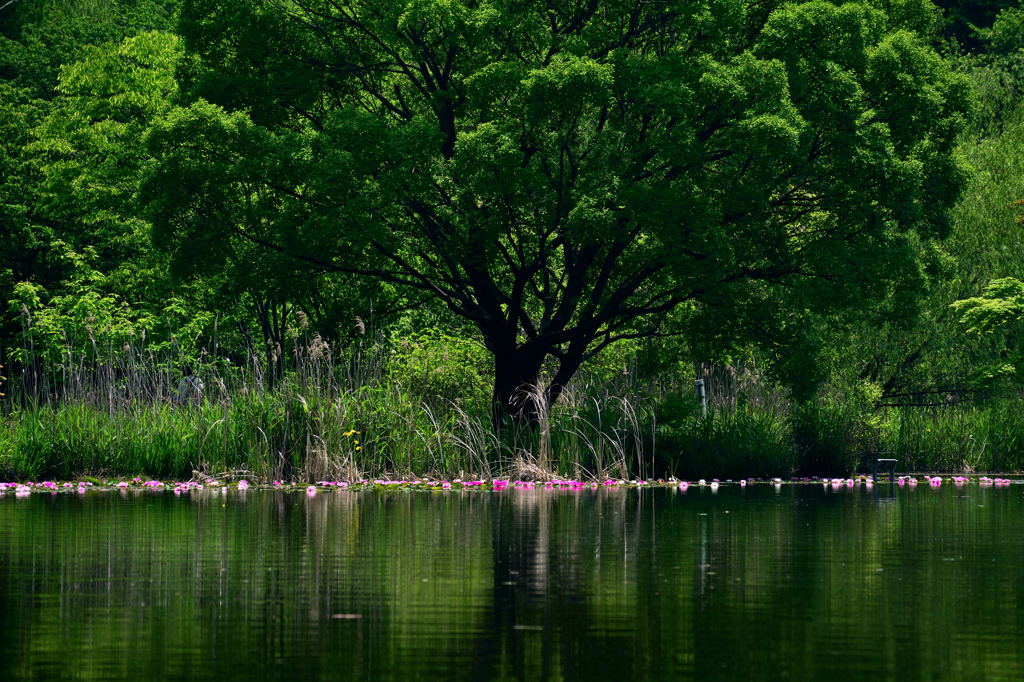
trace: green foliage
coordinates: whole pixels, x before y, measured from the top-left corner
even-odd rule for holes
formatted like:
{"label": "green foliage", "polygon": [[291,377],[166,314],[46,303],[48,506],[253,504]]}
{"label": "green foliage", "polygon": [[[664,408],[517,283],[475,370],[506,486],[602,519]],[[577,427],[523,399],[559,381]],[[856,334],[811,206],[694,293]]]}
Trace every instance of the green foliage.
{"label": "green foliage", "polygon": [[136,326],[129,311],[115,295],[101,293],[105,276],[90,265],[96,256],[94,249],[88,248],[84,254],[77,254],[61,242],[54,242],[51,247],[64,249],[60,256],[68,262],[71,274],[65,285],[64,291],[43,304],[45,290],[28,282],[22,282],[15,286],[14,297],[11,302],[12,312],[25,311],[25,335],[33,337],[31,343],[15,349],[11,356],[23,362],[27,361],[28,346],[50,363],[57,366],[72,349],[96,348],[96,334],[119,346],[136,334]]}
{"label": "green foliage", "polygon": [[169,30],[172,24],[173,2],[154,2],[150,0],[20,0],[5,9],[0,21],[0,79],[31,90],[33,98],[52,99],[60,68],[79,59],[83,47],[113,42],[151,30]]}
{"label": "green foliage", "polygon": [[454,477],[503,475],[531,479],[561,476],[618,475],[649,471],[643,454],[650,443],[641,431],[647,419],[644,404],[626,397],[590,394],[585,387],[547,416],[550,437],[540,439],[536,429],[514,424],[498,437],[490,430],[491,411],[487,383],[474,374],[482,364],[482,350],[461,340],[446,350],[439,342],[452,339],[434,332],[420,335],[397,354],[388,344],[351,347],[336,354],[321,338],[295,339],[294,363],[282,356],[282,376],[273,382],[258,366],[238,367],[224,359],[197,353],[194,368],[205,384],[204,399],[199,405],[179,405],[174,399],[180,378],[178,346],[155,350],[133,339],[121,349],[110,344],[97,332],[97,354],[68,353],[56,366],[41,357],[43,372],[64,377],[56,392],[45,384],[33,400],[12,399],[5,405],[14,412],[0,426],[0,469],[17,478],[69,475],[96,471],[190,478],[193,469],[210,472],[244,468],[254,477],[267,480],[358,479],[363,476],[426,474]]}
{"label": "green foliage", "polygon": [[[63,299],[61,305],[79,310],[93,306],[96,300],[117,301],[139,308],[139,299],[158,300],[170,294],[159,264],[148,258],[149,247],[148,228],[137,220],[131,198],[139,164],[122,150],[131,147],[128,121],[119,126],[75,116],[73,109],[82,96],[75,73],[98,63],[98,55],[105,55],[110,63],[122,40],[151,30],[169,28],[172,3],[154,3],[147,0],[116,2],[23,0],[6,7],[0,20],[0,112],[4,128],[0,132],[0,239],[0,353],[6,357],[22,345],[21,299],[37,297],[44,306],[52,298]],[[93,274],[86,276],[71,253],[86,258]],[[70,299],[81,294],[89,298],[79,306]],[[57,81],[63,68],[69,91]],[[112,95],[110,88],[92,93],[99,97]],[[142,58],[138,52],[122,55],[127,59]],[[68,318],[64,326],[78,326],[78,321]],[[146,35],[138,37],[137,45],[147,41]],[[74,65],[85,54],[87,61]]]}
{"label": "green foliage", "polygon": [[960,472],[985,471],[1003,471],[1018,472],[1024,469],[1024,430],[1017,401],[1002,401],[990,404],[959,406],[954,405],[934,410],[891,410],[886,412],[880,424],[879,445],[888,455],[897,458],[901,470]]}
{"label": "green foliage", "polygon": [[797,463],[789,438],[784,418],[767,411],[741,408],[734,412],[710,411],[707,417],[689,419],[678,426],[664,428],[659,432],[658,449],[673,475],[683,479],[713,478],[729,479],[753,477],[761,478],[790,476]]}
{"label": "green foliage", "polygon": [[686,422],[695,418],[701,410],[700,404],[694,395],[681,395],[674,393],[669,393],[658,404],[656,410],[657,421],[659,425],[671,428],[679,428]]}
{"label": "green foliage", "polygon": [[813,401],[795,407],[790,416],[790,427],[798,457],[797,473],[805,476],[844,477],[850,475],[856,468],[858,455],[853,442],[853,417],[842,405],[834,404],[819,405]]}
{"label": "green foliage", "polygon": [[957,301],[951,305],[961,315],[960,322],[968,326],[968,333],[991,333],[997,327],[1020,321],[1024,316],[1024,283],[1014,278],[1004,278],[992,281],[985,289],[982,296]]}
{"label": "green foliage", "polygon": [[[331,430],[402,434],[364,442],[360,467],[377,472],[551,463],[559,471],[647,473],[654,440],[669,462],[686,450],[691,471],[728,470],[846,472],[857,457],[887,446],[935,453],[914,460],[966,467],[971,444],[947,428],[949,446],[917,445],[860,395],[868,384],[888,395],[1020,378],[1019,281],[1024,281],[1024,262],[1013,203],[1024,197],[1024,12],[1013,4],[947,5],[944,19],[921,0],[786,4],[604,2],[598,10],[569,3],[362,0],[345,8],[318,0],[293,3],[187,0],[175,25],[173,3],[20,0],[0,16],[0,359],[47,384],[43,393],[77,395],[154,352],[165,369],[187,359],[231,384],[229,416],[207,414],[223,462],[253,462],[311,472],[319,453],[356,452]],[[805,404],[726,408],[699,427],[689,393],[694,361],[731,365],[753,357]],[[523,385],[543,389],[565,409],[540,409],[534,427],[500,437],[475,429],[489,417],[492,392],[506,403]],[[345,363],[381,352],[372,337],[407,340],[341,395],[329,386]],[[84,452],[121,452],[106,421],[78,416],[98,445],[79,442]],[[970,37],[977,26],[976,43],[947,46],[945,61],[928,45],[940,36]]]}
{"label": "green foliage", "polygon": [[978,36],[986,46],[985,52],[959,57],[960,67],[971,77],[979,96],[980,105],[978,115],[973,127],[980,135],[995,135],[1022,122],[1021,98],[1024,93],[1024,11],[1019,7],[1011,7],[1000,12],[990,28],[978,31]]}
{"label": "green foliage", "polygon": [[86,50],[83,60],[62,66],[58,90],[64,98],[36,133],[40,141],[30,148],[43,154],[45,162],[42,168],[45,178],[43,210],[52,216],[75,214],[93,237],[109,241],[129,239],[145,227],[137,224],[138,218],[132,204],[138,183],[147,161],[141,145],[143,134],[153,120],[168,110],[177,88],[173,72],[180,51],[178,38],[169,34],[151,32],[129,38],[118,44],[109,43]]}
{"label": "green foliage", "polygon": [[105,413],[83,403],[55,409],[47,407],[18,414],[16,420],[5,425],[1,446],[7,453],[6,461],[0,463],[19,478],[37,479],[41,477],[68,478],[81,472],[104,473],[145,472],[154,476],[190,477],[194,463],[199,461],[197,444],[203,437],[197,425],[170,413],[169,408],[150,410],[129,418],[124,415]]}
{"label": "green foliage", "polygon": [[876,453],[875,440],[879,420],[875,412],[882,392],[879,387],[862,381],[845,395],[829,395],[805,403],[792,406],[788,419],[791,438],[798,457],[797,472],[804,476],[843,477],[851,475],[869,456]]}
{"label": "green foliage", "polygon": [[996,21],[1000,13],[1019,6],[1019,0],[936,0],[935,5],[943,11],[941,26],[942,33],[959,47],[972,52],[982,52],[985,48],[985,42],[979,35],[979,27],[982,33]]}
{"label": "green foliage", "polygon": [[1024,279],[1020,229],[1014,204],[1024,195],[1024,126],[1014,123],[991,137],[965,139],[960,151],[976,171],[964,198],[953,212],[953,233],[943,245],[917,246],[929,264],[924,272],[929,292],[921,305],[922,312],[914,325],[898,324],[899,319],[872,311],[861,319],[851,321],[842,334],[824,336],[824,344],[835,383],[848,386],[866,378],[882,387],[886,394],[908,393],[925,390],[947,390],[970,385],[979,369],[997,361],[1007,346],[1009,328],[1001,328],[988,335],[967,334],[950,303],[980,296],[987,282],[1006,277]]}
{"label": "green foliage", "polygon": [[986,335],[965,334],[951,303],[980,296],[986,283],[1004,277],[1024,278],[1024,265],[1014,203],[1024,196],[1024,157],[1021,153],[1024,130],[1019,110],[1021,62],[1020,9],[1008,9],[977,26],[992,28],[983,32],[986,50],[954,55],[953,64],[969,78],[980,100],[977,119],[960,139],[959,154],[975,171],[962,201],[952,212],[952,233],[944,243],[912,242],[922,261],[922,282],[928,294],[919,302],[920,313],[915,319],[912,308],[871,307],[859,315],[849,315],[814,326],[821,332],[821,347],[835,385],[848,386],[866,379],[880,385],[886,395],[969,386],[1001,360],[1009,341],[1007,327]]}
{"label": "green foliage", "polygon": [[[7,356],[26,365],[38,358],[46,367],[68,369],[70,365],[85,357],[95,362],[111,361],[114,353],[137,344],[153,354],[172,350],[179,361],[194,361],[200,354],[199,340],[212,321],[213,315],[207,311],[194,309],[186,302],[173,296],[166,299],[154,310],[132,308],[118,295],[109,291],[108,281],[111,277],[94,268],[96,253],[90,246],[81,254],[74,252],[64,242],[54,241],[51,246],[67,264],[66,271],[70,273],[57,294],[52,296],[41,287],[25,281],[16,285],[10,303],[12,313],[21,316],[22,328],[20,344],[8,349]],[[148,345],[144,343],[147,332],[150,338]]]}
{"label": "green foliage", "polygon": [[[980,297],[975,297],[954,302],[951,306],[956,312],[961,314],[960,322],[966,326],[968,333],[991,334],[1000,328],[1009,328],[1007,338],[1019,345],[1021,322],[1024,317],[1024,283],[1014,278],[1004,278],[991,281]],[[990,386],[1005,378],[1024,384],[1024,347],[1004,348],[998,361],[980,366],[974,373],[981,386]]]}
{"label": "green foliage", "polygon": [[[924,280],[918,244],[948,235],[948,212],[968,178],[954,147],[974,105],[969,86],[915,34],[910,5],[897,5],[893,23],[877,6],[794,2],[760,17],[761,8],[732,4],[711,8],[608,2],[599,13],[572,5],[362,2],[349,10],[313,0],[282,9],[275,3],[192,1],[182,5],[179,28],[188,49],[179,73],[191,105],[170,113],[149,132],[148,147],[159,161],[144,191],[160,244],[193,269],[287,253],[296,272],[358,274],[429,293],[478,329],[495,358],[496,392],[507,405],[519,385],[536,385],[548,360],[556,364],[547,393],[553,399],[585,360],[618,340],[655,333],[670,310],[688,300],[690,313],[725,310],[716,333],[733,348],[757,344],[773,357],[782,377],[811,389],[818,377],[807,317],[889,302],[898,315],[911,315]],[[694,333],[692,347],[710,345],[702,333]],[[225,45],[224,34],[246,36]]]}
{"label": "green foliage", "polygon": [[411,395],[432,404],[458,403],[473,412],[486,412],[489,408],[491,395],[488,377],[490,370],[486,349],[477,341],[435,330],[430,330],[400,338],[396,343],[390,363],[389,379],[407,387]]}

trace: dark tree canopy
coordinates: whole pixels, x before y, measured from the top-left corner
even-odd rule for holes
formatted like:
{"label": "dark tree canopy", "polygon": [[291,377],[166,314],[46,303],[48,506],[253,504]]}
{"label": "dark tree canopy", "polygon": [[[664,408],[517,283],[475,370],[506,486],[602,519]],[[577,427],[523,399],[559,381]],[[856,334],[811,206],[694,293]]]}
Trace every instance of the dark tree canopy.
{"label": "dark tree canopy", "polygon": [[495,402],[515,413],[517,391],[540,384],[546,360],[556,367],[543,389],[552,401],[586,359],[619,339],[665,333],[670,312],[705,343],[757,342],[776,358],[781,375],[807,375],[809,317],[853,309],[911,313],[922,284],[921,245],[949,233],[948,213],[968,179],[954,149],[972,106],[971,89],[918,37],[871,3],[605,0],[601,1],[521,0],[294,0],[284,3],[243,0],[190,0],[182,4],[179,29],[187,50],[177,70],[186,102],[153,126],[147,142],[158,162],[144,190],[159,242],[187,266],[211,268],[253,245],[294,258],[314,270],[378,278],[441,300],[454,313],[475,325],[495,358]]}
{"label": "dark tree canopy", "polygon": [[983,46],[977,34],[978,29],[990,29],[1000,12],[1018,7],[1020,3],[1015,0],[936,0],[935,5],[943,12],[940,23],[941,33],[957,41],[962,47],[974,52]]}

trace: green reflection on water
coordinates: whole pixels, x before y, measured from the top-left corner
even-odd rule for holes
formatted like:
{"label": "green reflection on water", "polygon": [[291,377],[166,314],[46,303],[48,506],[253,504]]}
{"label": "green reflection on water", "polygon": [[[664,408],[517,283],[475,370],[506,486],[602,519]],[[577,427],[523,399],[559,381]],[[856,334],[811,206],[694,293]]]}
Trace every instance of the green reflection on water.
{"label": "green reflection on water", "polygon": [[441,493],[215,493],[100,493],[0,498],[0,679],[593,679],[916,680],[1023,679],[1023,488],[981,489],[975,484],[959,489],[947,484],[937,491],[851,488],[833,491],[818,484],[709,489],[623,489]]}

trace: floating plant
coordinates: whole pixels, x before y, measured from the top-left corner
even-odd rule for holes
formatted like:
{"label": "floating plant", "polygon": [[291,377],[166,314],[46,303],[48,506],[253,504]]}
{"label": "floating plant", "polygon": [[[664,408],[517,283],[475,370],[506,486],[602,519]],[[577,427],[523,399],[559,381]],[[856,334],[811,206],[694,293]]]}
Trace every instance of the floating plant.
{"label": "floating plant", "polygon": [[[736,485],[742,488],[761,482],[775,486],[819,483],[827,489],[851,489],[857,486],[873,487],[873,480],[863,474],[850,478],[796,478],[786,481],[776,477],[765,481],[751,478],[725,481],[701,479],[695,483],[674,479],[637,479],[631,480],[607,478],[599,481],[555,478],[545,481],[529,481],[507,478],[464,480],[433,480],[428,477],[395,480],[381,479],[350,481],[321,480],[314,483],[274,480],[264,484],[256,484],[244,479],[232,485],[212,477],[202,477],[198,480],[169,483],[157,480],[143,480],[137,477],[126,481],[111,480],[95,487],[91,480],[26,482],[0,482],[0,496],[10,490],[21,496],[33,493],[84,493],[88,490],[109,491],[169,491],[177,495],[197,493],[204,490],[226,493],[230,490],[277,490],[287,492],[305,491],[310,497],[322,492],[375,491],[446,491],[459,492],[520,490],[579,491],[586,489],[615,488],[671,487],[685,492],[691,485],[708,487],[715,492],[722,486]],[[975,481],[982,486],[1009,486],[1013,481],[1007,478],[954,476],[945,478],[935,475],[922,479],[935,489],[946,479],[959,487]],[[898,486],[916,486],[920,481],[912,474],[897,477]]]}

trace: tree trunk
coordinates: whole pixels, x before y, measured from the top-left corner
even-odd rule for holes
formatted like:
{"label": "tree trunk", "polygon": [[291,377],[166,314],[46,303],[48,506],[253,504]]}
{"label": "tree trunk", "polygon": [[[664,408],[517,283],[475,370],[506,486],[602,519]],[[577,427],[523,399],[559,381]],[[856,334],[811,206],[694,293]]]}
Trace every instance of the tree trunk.
{"label": "tree trunk", "polygon": [[540,384],[540,371],[544,358],[543,354],[533,353],[524,353],[522,348],[506,353],[494,353],[495,377],[492,398],[493,424],[496,432],[500,431],[502,424],[508,417],[515,421],[524,420],[531,424],[537,424],[545,406],[539,401],[547,399]]}
{"label": "tree trunk", "polygon": [[535,344],[526,344],[503,352],[494,348],[495,377],[492,399],[492,416],[494,428],[497,433],[507,418],[534,426],[538,424],[540,420],[557,401],[565,385],[581,364],[573,359],[562,359],[555,377],[546,387],[541,384],[541,369],[549,353],[546,347]]}

